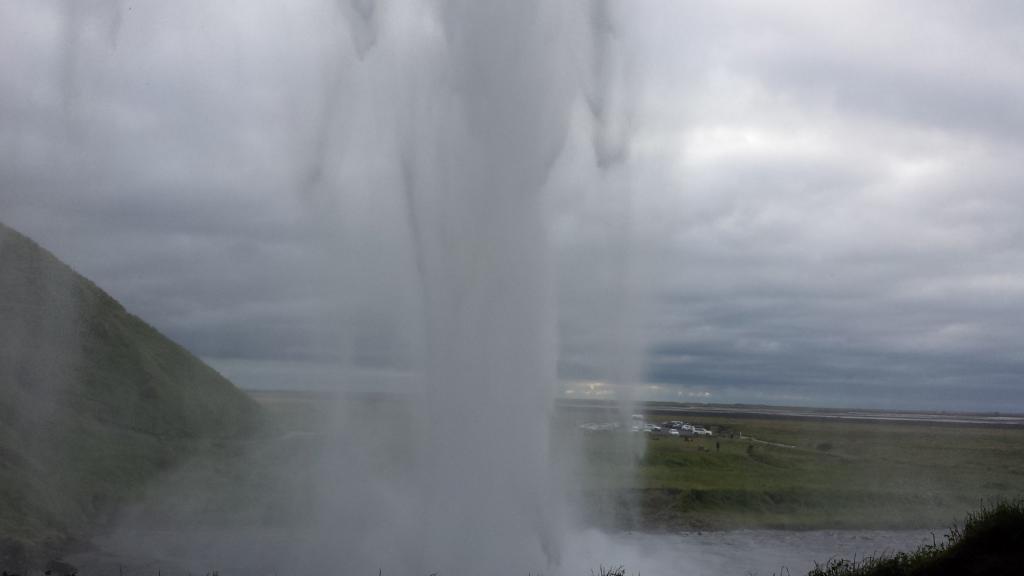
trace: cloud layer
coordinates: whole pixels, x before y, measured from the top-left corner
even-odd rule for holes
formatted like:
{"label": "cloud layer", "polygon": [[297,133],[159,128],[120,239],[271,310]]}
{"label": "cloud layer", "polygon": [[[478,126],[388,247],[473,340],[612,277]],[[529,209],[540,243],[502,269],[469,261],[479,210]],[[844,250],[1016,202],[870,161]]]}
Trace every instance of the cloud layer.
{"label": "cloud layer", "polygon": [[[695,400],[1024,411],[1024,339],[1019,329],[1024,308],[1024,9],[1014,2],[746,2],[690,3],[644,0],[623,4],[607,38],[623,59],[591,78],[618,87],[602,105],[628,119],[593,136],[594,100],[581,95],[562,154],[549,179],[554,260],[558,272],[562,376],[582,393],[637,372],[641,396]],[[0,219],[37,239],[146,319],[200,355],[214,360],[243,385],[326,384],[334,371],[370,386],[399,387],[417,347],[407,323],[416,305],[412,252],[399,197],[382,191],[401,184],[389,151],[417,95],[402,92],[418,58],[444,58],[420,48],[443,45],[437,27],[407,3],[383,3],[368,13],[346,3],[305,1],[274,8],[187,2],[10,2],[0,9]]]}

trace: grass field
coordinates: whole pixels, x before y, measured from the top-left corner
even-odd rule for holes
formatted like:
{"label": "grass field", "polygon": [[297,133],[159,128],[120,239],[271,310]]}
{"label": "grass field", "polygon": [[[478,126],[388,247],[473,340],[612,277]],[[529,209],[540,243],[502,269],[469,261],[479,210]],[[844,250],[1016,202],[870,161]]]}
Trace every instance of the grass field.
{"label": "grass field", "polygon": [[[595,415],[558,413],[553,431],[553,455],[568,471],[568,491],[584,521],[607,529],[684,530],[759,528],[820,529],[945,528],[984,502],[1024,495],[1024,429],[920,424],[879,423],[715,416],[686,418],[715,431],[712,438],[692,439],[625,432],[584,433],[576,424]],[[168,481],[175,486],[204,486],[203,491],[170,491],[175,497],[154,506],[172,527],[183,510],[204,510],[213,518],[231,517],[233,505],[245,502],[240,518],[259,515],[284,521],[313,513],[315,502],[307,501],[314,488],[303,484],[306,473],[330,447],[331,423],[346,425],[345,437],[358,437],[370,458],[364,459],[365,474],[390,478],[411,472],[413,443],[408,429],[411,406],[390,400],[356,400],[344,403],[350,407],[341,416],[322,395],[277,393],[255,395],[279,432],[237,453],[197,460]],[[650,414],[649,421],[680,419],[679,415]]]}
{"label": "grass field", "polygon": [[[648,422],[682,419],[713,429],[713,438],[694,439],[625,432],[583,433],[577,424],[613,415],[559,410],[553,429],[554,455],[571,469],[569,491],[588,522],[615,529],[682,530],[752,528],[816,529],[847,528],[944,528],[982,503],[1024,495],[1024,428],[937,424],[717,416],[702,417],[649,413]],[[257,395],[264,407],[287,429],[311,429],[328,414],[314,415],[324,406],[301,395]],[[382,403],[377,408],[353,410],[377,424],[357,426],[371,438],[382,438],[375,425],[392,431],[411,407]],[[400,440],[379,449],[399,452],[410,447]]]}
{"label": "grass field", "polygon": [[[1020,496],[1024,489],[1024,430],[1015,428],[971,427],[934,424],[872,423],[798,419],[713,417],[689,418],[715,431],[715,437],[690,439],[646,434],[646,446],[641,455],[624,453],[628,445],[601,433],[583,435],[586,471],[602,478],[582,487],[585,497],[599,504],[609,501],[608,490],[618,493],[613,498],[619,508],[612,522],[632,528],[663,529],[785,528],[789,529],[943,527],[986,501]],[[680,419],[679,415],[649,414],[649,421]],[[632,504],[640,513],[626,513]]]}

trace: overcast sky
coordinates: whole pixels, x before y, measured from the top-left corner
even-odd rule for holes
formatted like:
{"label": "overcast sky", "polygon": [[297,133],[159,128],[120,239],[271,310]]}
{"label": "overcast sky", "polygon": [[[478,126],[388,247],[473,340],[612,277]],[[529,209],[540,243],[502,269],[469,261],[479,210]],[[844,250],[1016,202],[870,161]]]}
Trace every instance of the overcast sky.
{"label": "overcast sky", "polygon": [[[648,398],[694,401],[1024,411],[1024,20],[1020,2],[691,2],[636,0],[621,4],[614,21],[614,104],[623,123],[621,157],[590,145],[585,82],[568,123],[566,142],[548,181],[553,261],[557,270],[561,377],[574,395],[607,391],[609,347],[638,348],[639,382],[628,383]],[[418,95],[403,93],[407,77],[422,72],[421,59],[444,58],[426,47],[443,43],[427,9],[402,2],[303,0],[272,8],[251,2],[91,0],[71,1],[17,0],[0,4],[0,220],[32,237],[115,296],[132,311],[247,387],[344,385],[353,388],[400,389],[413,363],[409,325],[416,306],[411,241],[396,190],[402,174],[386,151]],[[574,50],[574,43],[553,41],[553,50]]]}

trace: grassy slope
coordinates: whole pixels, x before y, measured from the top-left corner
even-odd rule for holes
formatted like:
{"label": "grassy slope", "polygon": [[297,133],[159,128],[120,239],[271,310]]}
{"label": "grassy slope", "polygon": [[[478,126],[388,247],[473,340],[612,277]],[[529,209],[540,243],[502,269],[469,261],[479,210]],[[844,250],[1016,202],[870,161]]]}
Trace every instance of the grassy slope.
{"label": "grassy slope", "polygon": [[[622,476],[616,487],[642,510],[632,522],[646,528],[677,529],[772,527],[777,528],[882,528],[943,526],[977,506],[979,501],[1018,497],[1024,490],[1024,430],[936,425],[920,425],[716,417],[698,419],[716,430],[716,438],[690,441],[667,437],[651,437],[635,474]],[[608,463],[624,461],[611,453],[616,445],[595,434],[586,441],[589,462],[605,476],[609,475]],[[748,435],[777,445],[751,441]],[[628,518],[618,517],[616,523],[631,522]]]}
{"label": "grassy slope", "polygon": [[0,224],[0,542],[8,554],[62,545],[85,532],[125,497],[203,443],[238,436],[252,430],[259,418],[258,406],[223,377],[126,310],[111,297],[30,240]]}
{"label": "grassy slope", "polygon": [[1024,564],[1024,501],[1016,500],[999,504],[968,515],[963,525],[954,527],[949,533],[945,544],[924,547],[912,553],[900,553],[892,556],[857,560],[833,559],[811,571],[809,576],[999,576],[1020,573]]}

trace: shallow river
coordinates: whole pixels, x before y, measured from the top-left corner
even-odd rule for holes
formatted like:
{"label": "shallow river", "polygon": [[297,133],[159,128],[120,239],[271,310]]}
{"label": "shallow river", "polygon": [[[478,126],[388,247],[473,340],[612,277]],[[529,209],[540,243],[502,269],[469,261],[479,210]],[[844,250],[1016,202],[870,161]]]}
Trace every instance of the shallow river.
{"label": "shallow river", "polygon": [[[739,531],[672,534],[618,534],[613,536],[594,531],[580,533],[568,538],[566,560],[588,558],[608,566],[624,565],[630,575],[655,576],[683,575],[690,576],[805,574],[818,562],[823,563],[833,556],[860,559],[867,555],[911,550],[933,542],[932,532],[925,530],[903,531],[822,531],[743,530]],[[567,566],[569,573],[589,574],[592,566]],[[941,543],[944,531],[936,530],[934,539]]]}
{"label": "shallow river", "polygon": [[[855,558],[912,549],[933,542],[932,532],[925,530],[903,531],[815,531],[751,530],[673,534],[604,533],[594,529],[569,534],[564,541],[560,574],[578,576],[597,574],[600,567],[624,566],[630,576],[736,576],[801,575],[832,557]],[[281,560],[284,543],[279,532],[174,532],[138,531],[99,543],[99,549],[68,559],[85,574],[150,573],[174,574],[219,567],[222,574],[285,574],[287,567],[273,565]],[[936,529],[934,538],[941,543],[944,532]]]}

